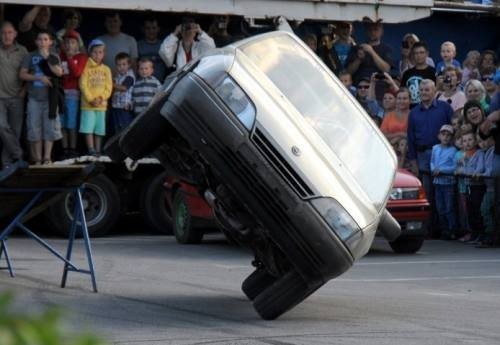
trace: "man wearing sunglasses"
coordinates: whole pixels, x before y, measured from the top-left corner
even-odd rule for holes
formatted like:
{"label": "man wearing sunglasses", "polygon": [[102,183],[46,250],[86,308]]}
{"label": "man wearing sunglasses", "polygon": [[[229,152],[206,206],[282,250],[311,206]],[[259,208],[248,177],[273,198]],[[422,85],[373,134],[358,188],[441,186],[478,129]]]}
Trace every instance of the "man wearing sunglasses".
{"label": "man wearing sunglasses", "polygon": [[363,78],[358,82],[357,87],[356,98],[361,105],[372,119],[373,119],[379,126],[383,117],[384,111],[379,105],[376,100],[369,98],[370,79],[368,78]]}
{"label": "man wearing sunglasses", "polygon": [[481,72],[481,80],[484,87],[489,98],[491,99],[494,95],[496,93],[497,87],[494,82],[495,70],[495,68],[491,67],[490,67],[483,69]]}

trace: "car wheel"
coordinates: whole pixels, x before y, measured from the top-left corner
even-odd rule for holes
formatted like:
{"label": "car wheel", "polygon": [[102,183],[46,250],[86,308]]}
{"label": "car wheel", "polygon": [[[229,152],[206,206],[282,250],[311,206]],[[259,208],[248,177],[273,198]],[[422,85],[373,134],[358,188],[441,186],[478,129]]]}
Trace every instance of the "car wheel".
{"label": "car wheel", "polygon": [[248,298],[250,300],[254,300],[259,294],[276,281],[276,278],[268,273],[265,269],[259,268],[261,269],[257,269],[244,280],[242,284],[242,290]]}
{"label": "car wheel", "polygon": [[[107,177],[103,173],[89,179],[84,185],[84,189],[82,195],[83,203],[88,231],[90,236],[102,236],[107,234],[113,227],[116,223],[120,215],[120,197],[117,189],[114,183]],[[70,193],[66,193],[63,197],[47,209],[47,216],[50,224],[55,231],[60,234],[67,237],[70,231],[70,226],[73,219],[74,196]],[[81,232],[77,230],[77,237],[81,237]]]}
{"label": "car wheel", "polygon": [[159,173],[161,174],[154,175],[150,177],[144,182],[140,198],[140,210],[144,221],[148,227],[159,233],[164,234],[172,235],[172,220],[171,211],[166,199],[165,190],[163,184],[165,181],[165,173]]}
{"label": "car wheel", "polygon": [[308,286],[302,277],[296,272],[292,270],[276,281],[270,286],[255,297],[253,305],[258,314],[265,320],[271,320],[275,319],[302,301],[322,285]]}
{"label": "car wheel", "polygon": [[395,253],[408,254],[413,254],[420,250],[424,242],[424,237],[413,237],[411,238],[402,236],[404,237],[400,237],[394,241],[390,242],[389,243],[391,247]]}
{"label": "car wheel", "polygon": [[196,229],[194,225],[194,221],[191,215],[191,211],[184,192],[182,190],[178,190],[174,195],[173,206],[173,211],[172,215],[173,219],[173,231],[178,243],[183,244],[196,244],[200,243],[204,235],[203,231]]}

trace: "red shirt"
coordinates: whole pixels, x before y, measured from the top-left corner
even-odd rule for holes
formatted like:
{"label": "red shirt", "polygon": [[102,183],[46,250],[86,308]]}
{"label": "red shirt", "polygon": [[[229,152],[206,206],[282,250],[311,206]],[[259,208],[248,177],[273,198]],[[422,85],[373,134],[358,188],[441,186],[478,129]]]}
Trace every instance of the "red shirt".
{"label": "red shirt", "polygon": [[79,90],[79,79],[85,67],[88,58],[86,54],[79,53],[69,58],[61,51],[60,56],[64,72],[63,79],[63,88],[66,90]]}

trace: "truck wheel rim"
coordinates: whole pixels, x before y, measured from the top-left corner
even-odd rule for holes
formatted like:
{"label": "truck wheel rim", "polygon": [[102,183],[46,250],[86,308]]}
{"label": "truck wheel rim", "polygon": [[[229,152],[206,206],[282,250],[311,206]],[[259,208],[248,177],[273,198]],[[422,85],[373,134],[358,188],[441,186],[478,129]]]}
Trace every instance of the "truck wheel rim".
{"label": "truck wheel rim", "polygon": [[[108,206],[108,202],[104,190],[98,186],[93,184],[85,184],[82,196],[83,203],[86,222],[88,227],[98,224],[103,220],[107,212]],[[65,209],[68,217],[72,222],[73,218],[74,200],[72,194],[67,194],[65,198]]]}

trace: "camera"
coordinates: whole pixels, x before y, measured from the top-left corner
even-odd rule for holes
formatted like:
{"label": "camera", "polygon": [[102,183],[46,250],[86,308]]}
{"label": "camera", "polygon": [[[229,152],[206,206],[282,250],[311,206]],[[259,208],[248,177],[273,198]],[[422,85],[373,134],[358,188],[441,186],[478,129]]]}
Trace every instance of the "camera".
{"label": "camera", "polygon": [[451,77],[449,76],[445,76],[445,79],[444,77],[443,82],[447,84],[451,84]]}

